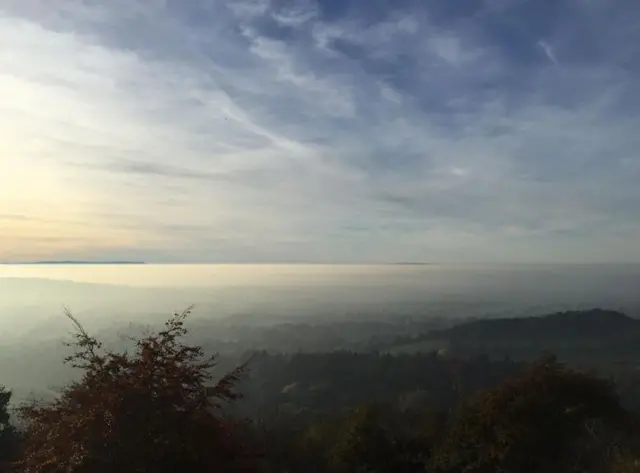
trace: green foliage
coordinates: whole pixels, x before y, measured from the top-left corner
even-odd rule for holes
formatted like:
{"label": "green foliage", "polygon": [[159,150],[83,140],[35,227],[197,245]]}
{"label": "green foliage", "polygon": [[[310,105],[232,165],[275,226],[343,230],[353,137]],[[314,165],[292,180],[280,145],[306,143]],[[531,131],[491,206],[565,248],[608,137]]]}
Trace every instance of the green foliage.
{"label": "green foliage", "polygon": [[331,459],[336,470],[341,472],[366,473],[383,473],[396,471],[397,455],[395,442],[383,421],[381,410],[375,405],[358,407],[351,417],[343,425],[342,432],[333,449]]}
{"label": "green foliage", "polygon": [[254,357],[251,366],[251,377],[241,385],[246,397],[238,403],[250,417],[262,416],[265,411],[278,408],[281,412],[285,405],[295,410],[332,414],[374,401],[387,404],[399,402],[419,408],[425,405],[440,410],[452,409],[467,395],[483,388],[488,388],[521,371],[526,364],[506,361],[488,362],[484,359],[456,360],[439,357],[432,353],[394,355],[375,353],[362,353],[342,351],[332,353],[281,355],[264,353]]}
{"label": "green foliage", "polygon": [[[570,369],[552,357],[545,357],[532,364],[483,359],[458,360],[427,355],[396,356],[339,352],[327,354],[285,356],[261,355],[258,376],[271,405],[282,407],[269,420],[267,458],[273,472],[341,473],[346,472],[422,472],[426,469],[445,473],[515,471],[526,473],[580,471],[598,473],[610,473],[615,461],[628,465],[635,452],[633,434],[640,431],[628,419],[629,415],[620,405],[612,384],[591,374]],[[358,402],[366,399],[379,401],[374,404]],[[462,400],[458,410],[452,408]],[[481,387],[491,388],[479,393]]]}
{"label": "green foliage", "polygon": [[541,473],[581,471],[588,465],[581,464],[582,459],[593,460],[593,452],[587,452],[592,443],[589,437],[594,435],[592,426],[623,427],[625,415],[611,384],[586,374],[570,370],[551,357],[547,357],[534,364],[522,375],[478,396],[466,405],[452,423],[434,460],[434,465],[442,472],[475,472],[516,471],[520,473]]}

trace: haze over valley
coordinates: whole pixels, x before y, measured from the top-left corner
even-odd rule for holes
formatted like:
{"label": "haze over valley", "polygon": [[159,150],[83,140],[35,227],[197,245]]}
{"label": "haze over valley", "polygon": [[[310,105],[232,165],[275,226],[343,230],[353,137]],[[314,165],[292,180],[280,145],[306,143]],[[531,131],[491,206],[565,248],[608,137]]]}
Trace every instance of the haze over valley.
{"label": "haze over valley", "polygon": [[[91,333],[104,335],[118,346],[123,343],[119,335],[131,330],[140,333],[163,322],[168,314],[194,306],[191,324],[197,328],[190,336],[214,350],[236,358],[249,350],[302,351],[352,350],[370,351],[403,336],[425,334],[469,319],[541,315],[557,311],[600,307],[620,310],[631,316],[640,315],[640,303],[636,289],[640,283],[640,265],[399,265],[1,265],[0,267],[0,319],[3,329],[0,335],[0,378],[21,394],[50,388],[72,373],[60,363],[67,352],[62,344],[73,328],[63,311],[68,308]],[[436,344],[422,348],[426,350],[442,348]]]}

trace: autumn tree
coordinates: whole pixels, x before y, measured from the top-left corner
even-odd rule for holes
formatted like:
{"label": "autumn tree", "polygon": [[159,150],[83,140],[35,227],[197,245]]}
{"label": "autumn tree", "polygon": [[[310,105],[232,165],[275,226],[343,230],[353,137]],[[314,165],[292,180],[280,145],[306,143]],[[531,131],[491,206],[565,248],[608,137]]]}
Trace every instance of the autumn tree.
{"label": "autumn tree", "polygon": [[59,397],[49,404],[35,402],[21,407],[19,412],[26,425],[26,442],[23,456],[19,464],[26,473],[189,472],[248,471],[251,464],[243,437],[242,425],[225,417],[222,408],[224,403],[238,398],[234,386],[246,369],[244,365],[223,376],[213,387],[205,389],[211,379],[211,370],[216,364],[214,357],[205,358],[200,347],[187,345],[182,339],[187,333],[184,323],[190,311],[175,314],[167,321],[163,330],[137,338],[131,338],[136,347],[131,352],[116,352],[104,349],[101,342],[88,334],[74,317],[68,313],[76,328],[73,341],[68,344],[74,352],[64,361],[83,371],[82,376],[61,390]]}
{"label": "autumn tree", "polygon": [[580,471],[608,471],[616,442],[614,433],[622,432],[625,427],[626,413],[620,406],[612,384],[588,374],[571,370],[551,357],[544,357],[519,376],[479,395],[469,403],[454,420],[435,458],[434,465],[435,471],[454,472],[493,473],[497,471],[525,473],[544,473]]}

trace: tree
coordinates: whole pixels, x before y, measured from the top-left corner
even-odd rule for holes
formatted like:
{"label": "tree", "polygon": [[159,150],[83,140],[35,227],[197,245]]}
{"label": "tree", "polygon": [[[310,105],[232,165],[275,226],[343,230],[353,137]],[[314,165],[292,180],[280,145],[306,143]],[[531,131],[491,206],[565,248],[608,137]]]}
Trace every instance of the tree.
{"label": "tree", "polygon": [[554,357],[545,357],[532,365],[524,374],[479,395],[465,407],[451,425],[434,463],[439,471],[472,472],[477,473],[503,471],[523,473],[543,473],[581,471],[596,471],[596,462],[604,469],[608,468],[610,458],[605,433],[619,430],[625,423],[626,416],[610,383],[587,374],[571,370],[556,361]]}
{"label": "tree", "polygon": [[337,471],[366,473],[389,471],[389,467],[395,459],[395,454],[393,442],[383,423],[380,406],[374,405],[364,405],[355,409],[352,415],[347,418],[341,429],[341,433],[332,449],[331,456],[332,463]]}
{"label": "tree", "polygon": [[223,403],[238,398],[233,386],[245,372],[246,364],[223,376],[212,388],[204,390],[216,362],[214,358],[204,358],[201,347],[187,345],[180,340],[188,333],[183,324],[190,312],[175,313],[166,323],[164,330],[138,338],[130,338],[136,344],[133,353],[105,351],[100,342],[86,333],[82,326],[71,314],[67,313],[77,329],[70,346],[75,352],[64,361],[83,371],[83,377],[63,388],[58,399],[49,404],[35,402],[21,407],[19,411],[26,424],[25,450],[19,464],[27,473],[177,472],[246,471],[248,451],[242,436],[242,425],[225,417],[222,411]]}
{"label": "tree", "polygon": [[0,385],[0,472],[7,471],[10,464],[14,459],[17,450],[19,437],[16,429],[11,423],[11,418],[9,410],[10,400],[11,402],[12,392],[4,387]]}
{"label": "tree", "polygon": [[330,450],[330,463],[333,471],[341,473],[411,473],[422,471],[425,459],[429,452],[428,437],[417,430],[402,428],[406,421],[399,412],[388,406],[377,404],[366,404],[358,407],[343,421],[334,439],[334,444]]}

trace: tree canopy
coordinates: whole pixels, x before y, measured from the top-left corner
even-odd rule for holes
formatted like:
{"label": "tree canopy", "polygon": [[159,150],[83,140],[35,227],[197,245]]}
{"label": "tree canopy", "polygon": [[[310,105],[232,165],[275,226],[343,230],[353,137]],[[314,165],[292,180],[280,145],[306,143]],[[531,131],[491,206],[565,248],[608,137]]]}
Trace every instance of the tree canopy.
{"label": "tree canopy", "polygon": [[236,399],[235,384],[245,371],[244,365],[224,375],[212,388],[206,389],[216,362],[214,358],[204,358],[201,347],[186,345],[181,338],[188,333],[183,323],[189,314],[188,310],[175,315],[166,322],[164,330],[133,340],[135,347],[132,353],[104,350],[101,342],[86,333],[81,324],[69,314],[77,329],[70,345],[75,351],[65,361],[83,371],[82,377],[64,388],[57,399],[47,404],[36,402],[20,407],[20,414],[26,425],[26,442],[20,466],[27,473],[171,472],[244,471],[248,469],[248,452],[242,437],[242,424],[225,417],[221,409],[224,402]]}
{"label": "tree canopy", "polygon": [[623,428],[626,418],[612,384],[587,374],[569,369],[548,355],[532,365],[523,374],[481,394],[467,404],[453,421],[447,433],[435,462],[439,470],[450,472],[483,472],[512,471],[527,473],[585,471],[583,461],[593,468],[593,461],[609,455],[606,442],[602,437],[609,427]]}

